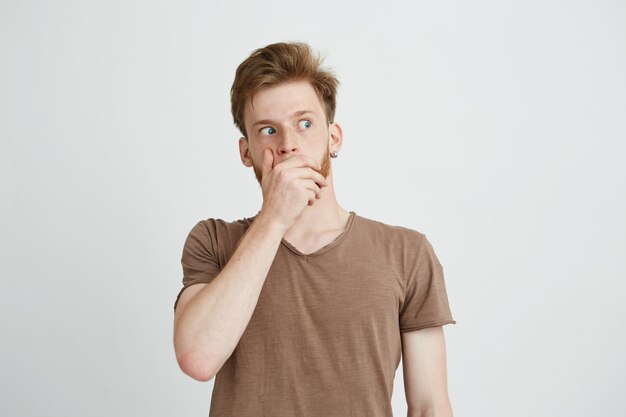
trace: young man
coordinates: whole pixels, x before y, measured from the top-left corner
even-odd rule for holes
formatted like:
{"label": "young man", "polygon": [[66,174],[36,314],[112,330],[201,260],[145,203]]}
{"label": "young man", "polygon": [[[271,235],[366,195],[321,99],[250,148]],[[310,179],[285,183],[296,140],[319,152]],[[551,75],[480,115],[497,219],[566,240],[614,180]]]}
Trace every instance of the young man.
{"label": "young man", "polygon": [[449,308],[442,267],[424,233],[367,219],[339,206],[334,191],[331,158],[337,157],[342,144],[342,129],[334,119],[338,81],[304,43],[276,43],[256,50],[238,68],[231,91],[233,121],[243,135],[238,141],[242,164],[252,168],[263,192],[262,208],[255,216],[234,221],[211,218],[198,222],[189,233],[182,253],[183,285],[175,302],[174,345],[178,364],[185,373],[198,381],[208,381],[216,375],[209,416],[229,417],[276,416],[370,417],[392,416],[391,398],[394,376],[402,353],[405,390],[410,416],[453,416],[448,396],[445,345],[442,325],[454,322]]}

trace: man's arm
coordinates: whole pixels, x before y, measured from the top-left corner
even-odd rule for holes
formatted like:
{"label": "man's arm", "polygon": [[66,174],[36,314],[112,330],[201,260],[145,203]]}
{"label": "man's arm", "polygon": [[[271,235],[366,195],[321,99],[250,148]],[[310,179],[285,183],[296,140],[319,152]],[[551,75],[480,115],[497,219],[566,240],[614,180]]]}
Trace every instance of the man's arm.
{"label": "man's arm", "polygon": [[174,325],[174,347],[178,363],[183,372],[199,381],[207,381],[214,377],[234,351],[248,324],[256,307],[262,288],[284,234],[295,221],[306,207],[313,205],[322,196],[321,187],[328,187],[328,180],[317,171],[322,166],[307,155],[297,155],[274,165],[274,157],[271,149],[265,148],[263,156],[262,173],[263,205],[258,215],[239,242],[228,262],[209,284],[195,284],[181,293],[175,312]]}
{"label": "man's arm", "polygon": [[402,354],[405,394],[408,407],[408,417],[453,417],[452,410],[448,395],[447,379],[446,351],[444,334],[442,326],[425,328],[420,330],[401,333],[402,341]]}
{"label": "man's arm", "polygon": [[180,368],[188,375],[199,381],[208,381],[216,374],[235,349],[252,316],[266,277],[285,231],[283,227],[268,219],[261,213],[254,221],[239,243],[230,260],[210,284],[194,284],[181,293],[175,313],[174,328],[174,348]]}

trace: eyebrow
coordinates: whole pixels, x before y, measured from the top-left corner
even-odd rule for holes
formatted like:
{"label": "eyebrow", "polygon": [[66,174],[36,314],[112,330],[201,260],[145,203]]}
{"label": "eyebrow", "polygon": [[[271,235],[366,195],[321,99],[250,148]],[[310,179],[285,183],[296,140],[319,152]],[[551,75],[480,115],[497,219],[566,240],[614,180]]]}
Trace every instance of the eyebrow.
{"label": "eyebrow", "polygon": [[[295,117],[300,116],[304,114],[310,113],[314,115],[316,114],[313,111],[309,110],[300,110],[295,112],[294,112],[291,117]],[[267,119],[263,119],[263,120],[256,121],[252,126],[253,127],[259,124],[274,124],[275,122],[271,120]]]}

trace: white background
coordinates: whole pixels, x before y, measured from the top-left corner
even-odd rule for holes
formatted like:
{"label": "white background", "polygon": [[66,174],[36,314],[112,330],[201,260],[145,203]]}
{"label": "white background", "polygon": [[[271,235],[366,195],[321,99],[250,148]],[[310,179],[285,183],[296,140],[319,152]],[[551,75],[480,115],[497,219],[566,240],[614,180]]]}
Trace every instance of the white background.
{"label": "white background", "polygon": [[[0,416],[207,416],[213,382],[199,384],[179,371],[172,346],[173,304],[181,285],[180,255],[186,234],[197,221],[210,217],[232,220],[256,214],[263,200],[252,170],[240,164],[228,93],[237,67],[254,49],[278,41],[304,40],[323,54],[340,79],[336,119],[344,129],[344,145],[333,165],[339,205],[366,217],[426,233],[444,266],[450,304],[457,325],[445,325],[450,396],[455,416],[626,416],[623,392],[626,382],[626,308],[624,302],[626,269],[626,4],[622,1],[500,1],[374,2],[100,1],[0,1],[1,337]],[[401,364],[396,374],[393,403],[395,416],[406,415]]]}

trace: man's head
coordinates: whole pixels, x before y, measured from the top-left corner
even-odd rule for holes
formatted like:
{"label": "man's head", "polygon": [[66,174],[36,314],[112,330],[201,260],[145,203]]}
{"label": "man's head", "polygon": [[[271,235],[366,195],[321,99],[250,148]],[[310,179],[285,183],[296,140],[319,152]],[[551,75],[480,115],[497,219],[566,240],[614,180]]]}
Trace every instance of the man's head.
{"label": "man's head", "polygon": [[[341,144],[341,128],[334,121],[338,81],[331,72],[321,67],[322,58],[314,57],[308,44],[298,43],[277,43],[255,50],[237,69],[231,92],[231,109],[235,125],[244,136],[239,140],[242,160],[246,166],[253,166],[257,180],[261,183],[262,152],[268,147],[274,152],[274,165],[298,154],[307,154],[322,164],[321,173],[327,177],[330,170],[329,152],[338,150]],[[309,112],[297,113],[305,110]]]}
{"label": "man's head", "polygon": [[309,81],[323,104],[327,124],[333,123],[335,114],[337,89],[339,82],[332,72],[321,67],[323,59],[319,55],[314,56],[308,44],[300,42],[285,43],[281,42],[268,45],[253,51],[251,55],[238,66],[233,84],[231,88],[231,110],[235,126],[240,130],[244,137],[248,138],[245,116],[245,111],[248,101],[252,102],[255,94],[260,90],[290,81],[299,80],[305,80]]}

